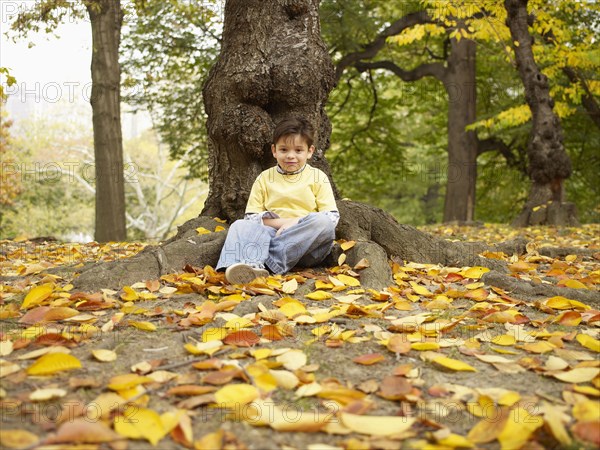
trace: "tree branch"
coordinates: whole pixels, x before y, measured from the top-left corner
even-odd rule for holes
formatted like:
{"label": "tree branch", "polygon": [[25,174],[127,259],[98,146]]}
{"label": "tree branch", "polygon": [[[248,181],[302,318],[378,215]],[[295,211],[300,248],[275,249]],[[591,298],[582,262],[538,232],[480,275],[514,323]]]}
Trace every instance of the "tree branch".
{"label": "tree branch", "polygon": [[406,71],[391,61],[377,61],[375,62],[358,62],[354,64],[358,71],[362,71],[374,69],[385,69],[390,71],[406,82],[415,81],[427,76],[431,76],[443,82],[446,77],[446,69],[442,63],[429,63],[423,64],[411,70]]}
{"label": "tree branch", "polygon": [[518,168],[518,170],[526,174],[526,168],[521,158],[517,158],[514,152],[513,141],[507,144],[502,140],[495,137],[485,139],[481,140],[477,137],[477,154],[478,156],[484,153],[492,151],[498,151],[505,159],[508,166]]}
{"label": "tree branch", "polygon": [[364,59],[370,59],[376,56],[384,46],[388,37],[400,34],[405,29],[418,24],[432,23],[433,22],[425,10],[409,14],[394,22],[380,33],[372,42],[366,45],[362,51],[352,52],[342,58],[336,67],[336,81],[339,81],[345,69],[349,66],[351,66]]}
{"label": "tree branch", "polygon": [[582,95],[582,104],[589,114],[589,116],[597,127],[600,128],[600,107],[593,96],[585,79],[576,73],[574,69],[570,67],[566,66],[562,70],[572,83],[580,83],[585,92],[585,95]]}

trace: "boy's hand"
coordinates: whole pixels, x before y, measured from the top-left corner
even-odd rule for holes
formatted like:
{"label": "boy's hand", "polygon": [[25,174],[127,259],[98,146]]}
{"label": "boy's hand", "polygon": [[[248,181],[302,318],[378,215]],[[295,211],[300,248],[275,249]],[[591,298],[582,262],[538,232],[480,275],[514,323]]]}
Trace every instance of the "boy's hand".
{"label": "boy's hand", "polygon": [[283,223],[279,228],[275,236],[279,236],[284,230],[289,228],[297,224],[300,218],[291,218],[289,219],[283,219]]}

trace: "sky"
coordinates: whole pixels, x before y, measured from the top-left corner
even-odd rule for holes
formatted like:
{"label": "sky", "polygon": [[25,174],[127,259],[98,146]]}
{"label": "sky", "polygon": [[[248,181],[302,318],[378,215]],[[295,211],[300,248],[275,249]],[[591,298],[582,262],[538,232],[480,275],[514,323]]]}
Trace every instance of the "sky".
{"label": "sky", "polygon": [[[18,7],[26,7],[34,2],[28,2],[0,0],[1,21],[0,26],[2,32],[0,36],[0,67],[7,67],[18,82],[10,87],[4,86],[9,96],[8,112],[44,109],[44,104],[80,102],[84,101],[85,93],[89,97],[91,78],[90,68],[91,56],[91,32],[89,22],[79,22],[70,17],[56,29],[56,34],[60,37],[45,33],[31,33],[26,39],[19,39],[16,43],[6,37],[5,33],[12,20],[11,16]],[[30,104],[25,108],[24,103]],[[6,79],[2,79],[3,85]]]}

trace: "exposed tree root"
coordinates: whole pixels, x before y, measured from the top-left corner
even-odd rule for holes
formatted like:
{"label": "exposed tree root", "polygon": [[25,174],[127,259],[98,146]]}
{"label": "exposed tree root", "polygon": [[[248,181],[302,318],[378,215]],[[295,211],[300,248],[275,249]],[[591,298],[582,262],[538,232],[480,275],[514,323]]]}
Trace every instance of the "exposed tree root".
{"label": "exposed tree root", "polygon": [[482,276],[482,281],[490,285],[506,290],[510,295],[522,300],[535,300],[541,297],[547,297],[562,296],[569,299],[596,304],[600,304],[600,293],[584,289],[575,289],[544,284],[534,282],[515,278],[495,271],[490,271]]}
{"label": "exposed tree root", "polygon": [[[338,201],[341,217],[337,232],[337,238],[357,241],[356,246],[347,251],[346,263],[353,267],[363,258],[369,260],[369,267],[359,270],[362,285],[369,288],[382,289],[394,283],[388,261],[393,256],[408,261],[458,267],[479,265],[493,269],[483,279],[488,283],[529,299],[539,296],[563,295],[569,298],[587,301],[597,300],[599,293],[530,283],[504,275],[507,271],[506,262],[478,256],[486,250],[503,252],[510,255],[524,253],[527,240],[519,239],[492,246],[477,242],[473,243],[451,242],[424,233],[411,226],[399,224],[394,218],[383,210],[359,203],[347,201]],[[84,269],[79,277],[74,280],[75,287],[80,290],[90,291],[105,288],[115,289],[140,281],[159,278],[163,274],[181,271],[186,264],[197,266],[216,265],[226,232],[198,235],[195,228],[202,227],[212,231],[220,223],[209,217],[201,216],[185,223],[178,230],[178,234],[161,245],[148,247],[133,257],[108,263],[98,263]],[[336,265],[341,252],[340,246],[336,246],[323,265],[330,266]],[[560,249],[540,249],[540,254],[553,253],[564,253]],[[582,254],[570,247],[566,254]]]}
{"label": "exposed tree root", "polygon": [[73,283],[76,289],[87,291],[93,291],[102,288],[108,288],[117,289],[125,285],[129,285],[139,281],[156,279],[165,274],[181,271],[186,265],[202,266],[208,264],[214,266],[217,262],[220,251],[225,239],[226,233],[221,232],[199,235],[196,231],[196,227],[203,227],[211,231],[221,224],[208,217],[201,216],[187,222],[184,226],[179,229],[177,235],[159,246],[149,246],[133,257],[107,263],[97,263],[85,270]]}

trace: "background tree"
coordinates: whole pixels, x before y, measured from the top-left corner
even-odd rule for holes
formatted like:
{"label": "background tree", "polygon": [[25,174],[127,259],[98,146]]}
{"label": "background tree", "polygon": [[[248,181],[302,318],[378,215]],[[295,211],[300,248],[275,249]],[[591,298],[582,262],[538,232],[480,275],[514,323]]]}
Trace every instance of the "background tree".
{"label": "background tree", "polygon": [[[19,169],[16,162],[10,134],[10,128],[12,123],[7,117],[7,113],[4,109],[0,111],[0,207],[0,230],[2,230],[3,224],[3,219],[5,211],[14,206],[15,200],[22,191],[22,185],[19,176]],[[4,100],[0,98],[0,105]]]}
{"label": "background tree", "polygon": [[19,37],[26,37],[29,31],[39,31],[42,26],[48,32],[54,30],[67,15],[82,19],[87,12],[91,25],[93,45],[91,70],[92,80],[92,94],[90,100],[93,112],[94,147],[96,179],[95,228],[95,239],[100,242],[126,240],[126,234],[122,136],[121,130],[119,44],[123,14],[119,0],[83,0],[79,2],[72,2],[61,0],[44,0],[36,3],[31,9],[20,12],[12,26]]}
{"label": "background tree", "polygon": [[504,4],[507,11],[507,23],[511,33],[518,71],[525,88],[525,97],[532,114],[532,125],[530,139],[528,144],[529,172],[532,183],[528,199],[521,213],[514,223],[518,226],[541,224],[562,225],[574,225],[578,224],[574,205],[565,202],[565,191],[564,182],[572,173],[571,161],[564,149],[562,129],[559,118],[553,111],[554,100],[550,97],[548,79],[539,69],[535,61],[532,47],[533,39],[529,31],[530,17],[527,10],[528,0],[505,0]]}
{"label": "background tree", "polygon": [[123,72],[122,90],[125,94],[124,101],[135,111],[144,110],[150,113],[154,127],[169,150],[171,158],[183,161],[191,176],[206,179],[207,151],[206,115],[202,98],[202,87],[219,50],[221,28],[219,10],[210,8],[211,4],[204,2],[146,0],[138,2],[130,20],[124,25],[120,59]]}

